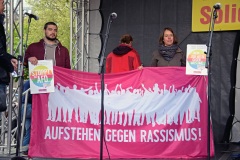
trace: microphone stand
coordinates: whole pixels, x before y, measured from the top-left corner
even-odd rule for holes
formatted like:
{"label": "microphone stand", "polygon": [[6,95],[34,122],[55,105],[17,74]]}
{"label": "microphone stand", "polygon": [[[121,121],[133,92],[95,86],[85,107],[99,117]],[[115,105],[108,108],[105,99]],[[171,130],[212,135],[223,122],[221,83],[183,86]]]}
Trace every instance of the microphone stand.
{"label": "microphone stand", "polygon": [[101,121],[100,138],[100,160],[104,159],[103,158],[103,147],[104,131],[104,91],[105,87],[103,86],[105,86],[104,81],[104,70],[105,56],[104,58],[107,43],[110,29],[112,21],[113,21],[113,19],[111,15],[111,13],[108,19],[107,27],[105,35],[105,38],[102,51],[100,55],[100,63],[99,70],[98,74],[101,74]]}
{"label": "microphone stand", "polygon": [[23,82],[23,67],[22,63],[23,57],[19,55],[18,54],[18,59],[17,57],[18,63],[18,79],[19,77],[18,82],[18,116],[17,131],[17,135],[16,139],[17,137],[16,150],[16,156],[20,155],[19,154],[20,143],[21,127],[21,114],[22,102]]}
{"label": "microphone stand", "polygon": [[207,116],[208,115],[207,132],[207,150],[208,156],[207,154],[207,159],[210,160],[210,140],[211,134],[210,130],[211,126],[211,115],[210,111],[211,107],[210,108],[211,96],[211,57],[212,53],[211,52],[212,38],[214,27],[215,21],[218,16],[217,15],[217,9],[214,9],[213,14],[213,16],[211,22],[211,30],[209,38],[209,41],[207,46],[206,61],[205,68],[208,68],[208,112]]}
{"label": "microphone stand", "polygon": [[23,60],[25,56],[25,53],[27,45],[29,30],[31,21],[31,17],[29,17],[28,22],[28,27],[27,31],[26,40],[24,47],[24,51],[23,56],[18,55],[18,79],[18,106],[19,104],[18,110],[18,114],[17,133],[16,153],[16,157],[13,157],[12,160],[16,159],[17,160],[25,160],[24,158],[20,157],[19,156],[19,152],[21,141],[20,143],[21,135],[21,117],[22,101],[23,85],[24,78],[23,71]]}

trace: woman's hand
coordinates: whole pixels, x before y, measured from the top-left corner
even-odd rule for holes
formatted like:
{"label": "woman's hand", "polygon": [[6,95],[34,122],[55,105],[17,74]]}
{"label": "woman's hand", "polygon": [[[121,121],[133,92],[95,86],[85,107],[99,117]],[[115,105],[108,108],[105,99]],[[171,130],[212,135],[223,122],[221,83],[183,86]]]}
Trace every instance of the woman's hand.
{"label": "woman's hand", "polygon": [[143,63],[142,65],[138,67],[138,71],[139,70],[143,69]]}

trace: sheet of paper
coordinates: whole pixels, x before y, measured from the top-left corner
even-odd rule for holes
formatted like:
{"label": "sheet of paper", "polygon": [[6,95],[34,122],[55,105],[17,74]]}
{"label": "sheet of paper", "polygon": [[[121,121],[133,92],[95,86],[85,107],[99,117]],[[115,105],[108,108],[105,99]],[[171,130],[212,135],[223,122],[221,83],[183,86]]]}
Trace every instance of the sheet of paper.
{"label": "sheet of paper", "polygon": [[52,60],[39,60],[37,65],[32,65],[29,61],[29,76],[30,82],[31,94],[35,94],[44,93],[54,92],[54,79],[53,68],[53,64]]}
{"label": "sheet of paper", "polygon": [[206,67],[205,69],[206,60],[206,56],[205,52],[207,52],[207,46],[204,44],[188,44],[187,46],[186,69],[186,74],[189,75],[205,75],[209,74],[207,73],[208,71]]}

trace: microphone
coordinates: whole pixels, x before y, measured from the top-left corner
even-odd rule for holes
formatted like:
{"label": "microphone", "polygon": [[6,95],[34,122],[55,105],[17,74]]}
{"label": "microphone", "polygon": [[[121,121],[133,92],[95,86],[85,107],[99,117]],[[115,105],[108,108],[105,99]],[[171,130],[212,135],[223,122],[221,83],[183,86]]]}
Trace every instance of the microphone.
{"label": "microphone", "polygon": [[110,14],[111,19],[116,19],[117,18],[117,14],[114,12]]}
{"label": "microphone", "polygon": [[221,8],[221,4],[220,3],[216,3],[213,7],[215,10],[216,8],[216,10]]}
{"label": "microphone", "polygon": [[39,17],[33,14],[28,13],[24,13],[31,18],[34,18],[35,20],[39,20]]}

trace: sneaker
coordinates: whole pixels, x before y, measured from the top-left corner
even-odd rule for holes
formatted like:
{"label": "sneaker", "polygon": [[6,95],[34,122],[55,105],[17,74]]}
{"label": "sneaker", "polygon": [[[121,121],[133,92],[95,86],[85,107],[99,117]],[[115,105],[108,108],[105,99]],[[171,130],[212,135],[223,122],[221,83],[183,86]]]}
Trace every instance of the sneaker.
{"label": "sneaker", "polygon": [[24,156],[28,156],[28,149],[27,151],[23,151],[22,154]]}
{"label": "sneaker", "polygon": [[27,151],[29,147],[29,145],[25,145],[24,147],[23,145],[21,150],[23,151]]}

